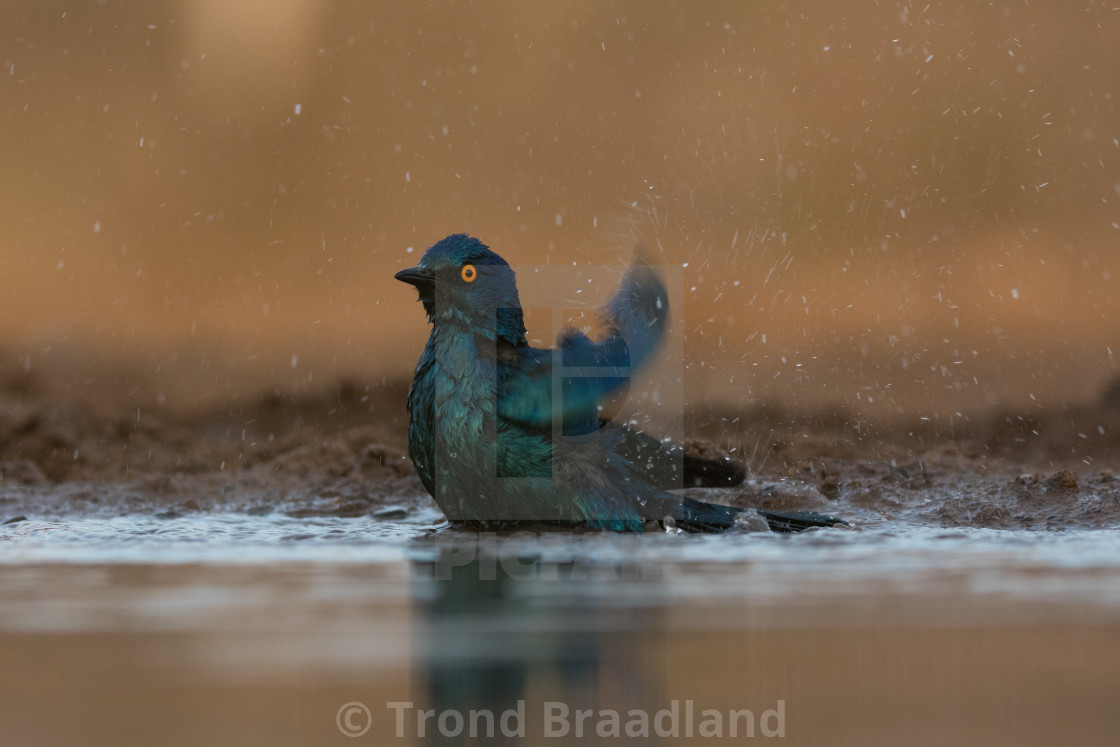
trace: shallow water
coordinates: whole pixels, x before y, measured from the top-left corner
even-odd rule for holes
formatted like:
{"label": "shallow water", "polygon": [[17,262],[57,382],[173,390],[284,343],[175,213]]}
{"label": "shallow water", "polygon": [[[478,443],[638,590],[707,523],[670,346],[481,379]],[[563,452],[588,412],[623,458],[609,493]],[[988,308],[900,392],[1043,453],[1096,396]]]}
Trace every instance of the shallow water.
{"label": "shallow water", "polygon": [[[308,568],[362,585],[373,575],[405,569],[412,579],[444,580],[460,568],[475,568],[480,576],[506,577],[514,583],[591,596],[609,588],[608,604],[687,605],[750,605],[751,609],[796,607],[853,598],[889,595],[914,601],[938,598],[1030,606],[1038,616],[1120,621],[1120,530],[1019,531],[880,525],[870,528],[816,530],[796,535],[761,533],[709,536],[662,533],[641,535],[585,534],[477,534],[449,530],[438,513],[427,509],[402,520],[380,521],[367,518],[295,518],[227,513],[197,514],[171,519],[136,516],[21,522],[0,527],[0,560],[9,592],[14,579],[33,585],[59,574],[105,604],[107,590],[90,581],[90,569],[177,565],[282,572]],[[83,629],[78,619],[34,619],[35,600],[28,599],[20,616],[31,631],[45,625]],[[15,607],[11,595],[0,613],[0,626],[11,629]],[[216,600],[201,609],[220,608],[223,596],[217,586],[191,592],[199,599],[212,591]],[[843,620],[814,621],[795,617],[783,625],[839,625]],[[954,609],[941,608],[938,624],[956,624]],[[907,610],[897,609],[889,622],[905,621]],[[138,609],[133,623],[143,627],[144,613]],[[129,613],[126,597],[119,612]]]}
{"label": "shallow water", "polygon": [[[782,710],[787,740],[796,743],[990,743],[993,736],[1038,745],[1071,736],[1091,742],[1116,729],[1120,678],[1112,663],[1120,652],[1120,530],[1046,532],[935,528],[887,523],[790,535],[477,535],[447,530],[434,510],[397,520],[283,517],[214,512],[164,519],[147,516],[28,521],[0,527],[0,655],[27,676],[5,684],[0,715],[20,741],[110,743],[126,733],[169,743],[259,741],[273,744],[348,741],[348,724],[370,726],[365,743],[422,743],[410,710],[398,739],[393,701],[437,711],[508,710],[525,701],[525,734],[512,743],[547,742],[542,704],[655,712],[675,700],[714,709]],[[683,731],[660,743],[688,742]],[[344,713],[350,701],[369,709]]]}

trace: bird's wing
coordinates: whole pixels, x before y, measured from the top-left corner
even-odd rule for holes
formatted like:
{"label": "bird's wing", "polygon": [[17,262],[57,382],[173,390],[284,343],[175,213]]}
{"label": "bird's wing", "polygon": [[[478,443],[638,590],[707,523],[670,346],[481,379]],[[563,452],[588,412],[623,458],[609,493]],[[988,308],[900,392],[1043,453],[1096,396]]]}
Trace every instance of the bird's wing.
{"label": "bird's wing", "polygon": [[[604,314],[610,330],[603,340],[596,342],[579,332],[568,331],[561,335],[558,348],[543,351],[522,345],[513,355],[502,358],[498,384],[498,413],[499,419],[533,429],[549,430],[559,416],[566,433],[586,432],[598,427],[597,406],[600,400],[624,386],[634,372],[647,360],[663,337],[668,322],[669,304],[665,288],[652,268],[644,262],[638,262],[630,268],[618,291],[605,307]],[[554,382],[559,382],[562,396],[554,399]]]}
{"label": "bird's wing", "polygon": [[740,484],[745,479],[745,471],[741,465],[727,457],[719,458],[707,458],[691,452],[681,445],[660,439],[621,423],[613,422],[604,426],[604,430],[614,435],[613,448],[638,470],[647,480],[662,490],[671,490],[684,487],[726,487]]}

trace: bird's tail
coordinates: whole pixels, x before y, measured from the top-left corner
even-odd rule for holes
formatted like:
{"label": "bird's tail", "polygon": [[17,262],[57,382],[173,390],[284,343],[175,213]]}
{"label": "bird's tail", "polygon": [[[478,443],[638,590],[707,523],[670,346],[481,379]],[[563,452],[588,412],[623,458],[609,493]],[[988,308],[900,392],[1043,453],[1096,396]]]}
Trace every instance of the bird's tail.
{"label": "bird's tail", "polygon": [[[702,502],[685,497],[675,502],[677,506],[667,514],[674,519],[679,528],[692,532],[722,533],[736,526],[738,518],[749,509]],[[829,527],[848,523],[832,516],[811,512],[779,512],[756,509],[757,513],[765,520],[770,530],[774,532],[797,532],[816,527]]]}
{"label": "bird's tail", "polygon": [[662,490],[671,490],[686,487],[727,487],[741,484],[747,475],[741,465],[728,459],[711,459],[691,454],[679,445],[665,442],[646,433],[621,423],[605,422],[600,425],[605,438],[610,439],[610,448],[619,453],[629,462],[635,466],[642,479],[652,483]]}

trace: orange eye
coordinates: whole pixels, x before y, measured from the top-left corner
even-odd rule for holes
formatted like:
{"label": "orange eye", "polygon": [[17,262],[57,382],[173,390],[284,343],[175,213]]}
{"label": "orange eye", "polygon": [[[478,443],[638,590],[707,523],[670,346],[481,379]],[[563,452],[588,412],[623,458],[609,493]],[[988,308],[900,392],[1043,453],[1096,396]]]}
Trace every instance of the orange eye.
{"label": "orange eye", "polygon": [[477,278],[477,269],[471,264],[467,264],[462,267],[461,276],[464,282],[471,283]]}

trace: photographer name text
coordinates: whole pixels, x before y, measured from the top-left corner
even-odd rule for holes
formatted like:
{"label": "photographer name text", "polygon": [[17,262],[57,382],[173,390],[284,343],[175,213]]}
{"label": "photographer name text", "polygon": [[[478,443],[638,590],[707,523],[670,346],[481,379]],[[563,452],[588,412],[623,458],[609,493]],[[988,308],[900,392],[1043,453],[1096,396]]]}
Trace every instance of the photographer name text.
{"label": "photographer name text", "polygon": [[[573,708],[564,702],[546,701],[541,704],[541,736],[545,738],[600,738],[623,737],[638,738],[655,736],[665,738],[785,738],[785,700],[777,700],[773,707],[757,713],[750,709],[721,710],[697,707],[693,700],[671,700],[667,707],[652,712],[642,709],[619,710]],[[387,702],[386,706],[395,720],[395,736],[399,738],[424,738],[438,734],[446,738],[465,736],[473,738],[492,738],[500,734],[508,738],[525,737],[527,732],[526,701],[518,700],[515,706],[498,713],[489,709],[456,710],[416,709],[414,702]]]}

